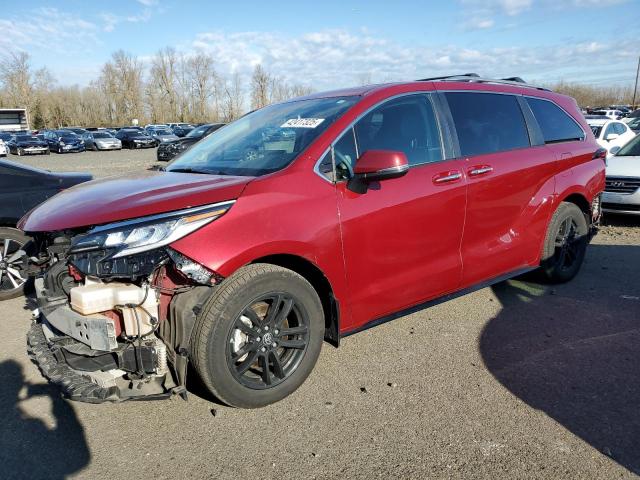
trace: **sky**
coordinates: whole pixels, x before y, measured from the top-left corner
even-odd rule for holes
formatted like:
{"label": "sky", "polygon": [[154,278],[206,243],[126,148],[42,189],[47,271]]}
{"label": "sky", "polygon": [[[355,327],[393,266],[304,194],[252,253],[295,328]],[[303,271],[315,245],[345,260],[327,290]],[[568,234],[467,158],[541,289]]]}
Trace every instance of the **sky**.
{"label": "sky", "polygon": [[440,75],[474,72],[487,77],[520,76],[531,82],[548,83],[564,81],[601,86],[633,86],[640,49],[640,0],[452,0],[436,2],[412,0],[390,0],[256,1],[207,1],[133,0],[89,1],[85,0],[25,1],[4,4],[0,18],[0,51],[22,50],[30,53],[34,67],[48,66],[59,85],[86,85],[99,75],[100,68],[115,50],[123,49],[147,63],[159,49],[170,46],[187,55],[202,51],[212,54],[218,71],[225,76],[235,72],[248,77],[256,64],[261,63],[267,70],[289,82],[310,86],[317,90],[347,87],[369,80],[373,82],[409,80]]}

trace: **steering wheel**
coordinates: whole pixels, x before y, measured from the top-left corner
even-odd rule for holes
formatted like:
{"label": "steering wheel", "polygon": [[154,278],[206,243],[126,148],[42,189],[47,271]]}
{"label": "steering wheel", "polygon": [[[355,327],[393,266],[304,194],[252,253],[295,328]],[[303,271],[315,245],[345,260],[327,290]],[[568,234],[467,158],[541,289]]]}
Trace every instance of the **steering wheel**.
{"label": "steering wheel", "polygon": [[352,168],[351,161],[344,154],[334,149],[334,153],[336,161],[336,173],[339,178],[349,179],[354,176],[353,166]]}

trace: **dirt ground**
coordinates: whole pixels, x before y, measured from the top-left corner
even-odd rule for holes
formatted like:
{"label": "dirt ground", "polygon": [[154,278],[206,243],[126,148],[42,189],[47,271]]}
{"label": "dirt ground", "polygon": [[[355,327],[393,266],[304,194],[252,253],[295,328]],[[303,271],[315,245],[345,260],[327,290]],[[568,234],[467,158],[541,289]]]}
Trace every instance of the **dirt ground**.
{"label": "dirt ground", "polygon": [[[610,217],[592,243],[581,273],[571,283],[550,287],[524,279],[505,282],[347,338],[338,350],[326,344],[313,374],[297,392],[280,403],[256,411],[237,410],[217,404],[193,381],[188,402],[175,398],[167,401],[96,405],[67,402],[48,386],[25,354],[25,335],[31,320],[23,298],[0,304],[0,379],[0,462],[3,478],[109,478],[126,475],[131,478],[460,478],[557,478],[595,479],[638,478],[640,463],[640,218]],[[21,158],[26,163],[56,170],[90,171],[99,177],[148,167],[154,163],[155,150],[72,154]]]}

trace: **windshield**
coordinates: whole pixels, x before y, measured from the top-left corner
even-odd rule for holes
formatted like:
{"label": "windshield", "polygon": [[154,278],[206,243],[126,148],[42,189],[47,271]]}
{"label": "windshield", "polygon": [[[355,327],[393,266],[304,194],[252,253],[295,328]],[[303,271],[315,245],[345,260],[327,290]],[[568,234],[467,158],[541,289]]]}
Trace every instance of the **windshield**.
{"label": "windshield", "polygon": [[74,132],[66,130],[62,130],[56,132],[57,135],[64,138],[77,138],[77,136]]}
{"label": "windshield", "polygon": [[109,133],[103,132],[97,132],[92,134],[94,138],[112,138],[112,137]]}
{"label": "windshield", "polygon": [[36,141],[40,140],[37,136],[27,135],[17,135],[16,138],[17,141]]}
{"label": "windshield", "polygon": [[640,136],[636,136],[618,151],[615,156],[640,156]]}
{"label": "windshield", "polygon": [[210,125],[204,125],[191,130],[186,136],[186,137],[191,138],[198,138],[204,135],[204,133],[208,130],[209,126]]}
{"label": "windshield", "polygon": [[160,129],[157,128],[153,130],[156,135],[173,135],[173,132],[168,129]]}
{"label": "windshield", "polygon": [[212,135],[207,137],[177,157],[166,170],[171,171],[195,171],[205,173],[226,175],[259,176],[277,171],[287,166],[314,140],[349,108],[356,103],[359,97],[335,97],[303,100],[267,106],[239,119]]}

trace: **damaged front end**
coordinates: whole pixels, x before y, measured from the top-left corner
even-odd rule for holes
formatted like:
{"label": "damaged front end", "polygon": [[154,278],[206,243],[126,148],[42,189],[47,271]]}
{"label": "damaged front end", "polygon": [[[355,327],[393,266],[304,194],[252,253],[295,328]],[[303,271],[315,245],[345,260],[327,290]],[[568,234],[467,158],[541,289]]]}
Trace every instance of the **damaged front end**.
{"label": "damaged front end", "polygon": [[72,399],[94,403],[167,397],[174,393],[186,395],[185,385],[191,333],[199,310],[222,278],[171,248],[169,244],[225,214],[234,202],[222,203],[86,229],[32,234],[40,254],[31,258],[30,269],[34,277],[38,309],[34,312],[36,319],[28,335],[29,353],[44,375],[62,388],[65,395]]}

